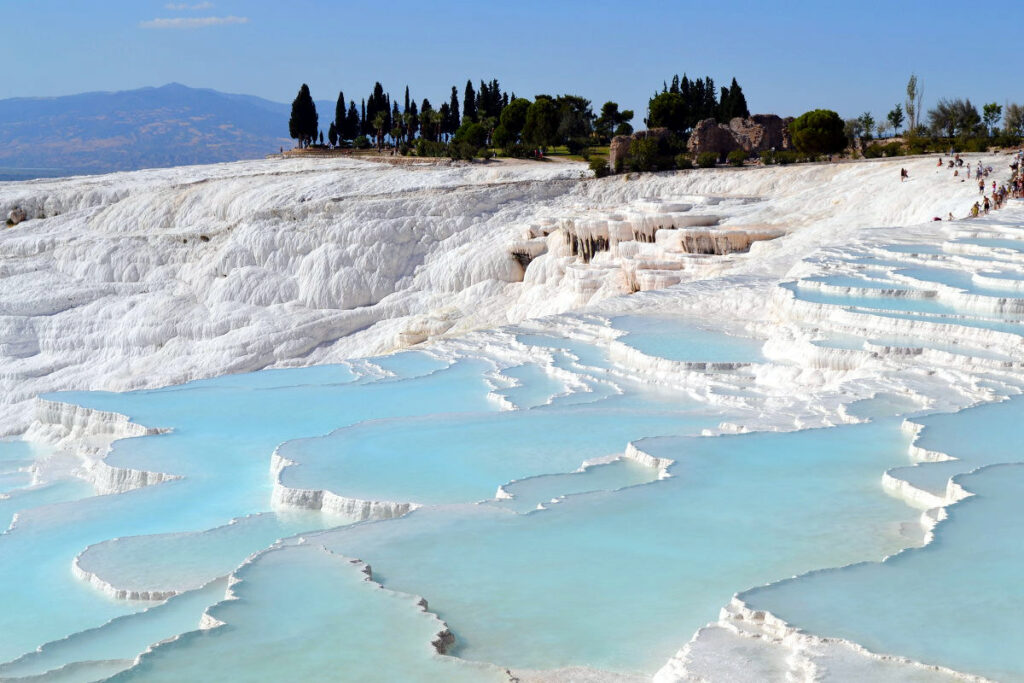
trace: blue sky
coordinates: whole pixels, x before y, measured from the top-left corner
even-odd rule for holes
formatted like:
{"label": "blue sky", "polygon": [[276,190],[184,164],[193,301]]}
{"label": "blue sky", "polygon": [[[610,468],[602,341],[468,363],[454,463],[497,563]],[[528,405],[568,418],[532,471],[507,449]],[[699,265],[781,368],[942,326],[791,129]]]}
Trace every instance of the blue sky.
{"label": "blue sky", "polygon": [[675,73],[713,77],[720,86],[736,76],[753,111],[795,115],[816,107],[831,108],[848,118],[870,109],[878,120],[902,98],[909,73],[916,72],[924,86],[926,108],[939,97],[969,97],[975,102],[1024,101],[1024,80],[1019,76],[1024,44],[1024,4],[1018,0],[984,3],[914,0],[848,3],[797,0],[706,2],[571,0],[330,2],[322,0],[255,1],[233,0],[0,0],[0,22],[5,28],[0,98],[128,89],[171,82],[290,101],[301,83],[308,82],[316,100],[333,100],[342,88],[348,97],[364,98],[376,79],[400,98],[407,83],[416,101],[428,96],[436,106],[456,84],[461,94],[466,81],[495,78],[518,95],[571,92],[592,99],[596,109],[608,98],[636,111],[638,128],[650,94]]}

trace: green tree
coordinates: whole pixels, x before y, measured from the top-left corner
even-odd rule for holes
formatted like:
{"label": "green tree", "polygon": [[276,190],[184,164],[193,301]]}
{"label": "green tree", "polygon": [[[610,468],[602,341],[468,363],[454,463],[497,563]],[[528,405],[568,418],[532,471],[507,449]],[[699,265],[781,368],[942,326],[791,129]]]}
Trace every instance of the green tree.
{"label": "green tree", "polygon": [[343,92],[340,92],[336,103],[335,114],[333,121],[336,133],[340,136],[346,125],[347,110],[345,98]]}
{"label": "green tree", "polygon": [[996,103],[983,104],[983,120],[988,134],[994,134],[997,129],[997,125],[1002,116],[1002,107]]}
{"label": "green tree", "polygon": [[430,141],[436,141],[438,137],[437,125],[439,118],[438,112],[433,109],[429,99],[424,98],[421,104],[419,114],[419,118],[420,136]]}
{"label": "green tree", "polygon": [[511,138],[513,142],[517,141],[521,135],[526,122],[527,112],[531,106],[531,102],[524,98],[517,98],[509,103],[502,111],[500,117],[500,125]]}
{"label": "green tree", "polygon": [[648,128],[665,127],[672,131],[682,133],[689,129],[691,118],[685,95],[669,92],[659,94],[649,101],[649,112],[647,122]]}
{"label": "green tree", "polygon": [[503,149],[508,147],[516,142],[515,138],[511,135],[503,125],[499,124],[494,130],[492,134],[492,142],[495,147]]}
{"label": "green tree", "polygon": [[292,104],[291,115],[289,121],[289,135],[301,145],[308,145],[316,139],[318,128],[318,118],[315,106],[307,84],[302,84],[298,93]]}
{"label": "green tree", "polygon": [[852,146],[857,138],[863,137],[864,133],[864,129],[863,124],[859,118],[851,118],[844,121],[844,136],[848,139],[848,144]]}
{"label": "green tree", "polygon": [[338,141],[338,136],[336,123],[332,121],[329,126],[328,139],[332,147],[336,146]]}
{"label": "green tree", "polygon": [[595,117],[592,111],[590,101],[582,97],[571,95],[561,95],[556,100],[559,110],[559,120],[557,136],[559,142],[565,144],[570,140],[585,140],[593,133],[593,122]]}
{"label": "green tree", "polygon": [[382,111],[378,111],[375,115],[372,124],[375,132],[377,143],[377,149],[379,153],[382,150],[388,117],[386,112]]}
{"label": "green tree", "polygon": [[444,123],[444,128],[443,132],[451,135],[457,130],[460,124],[459,111],[459,104],[456,86],[452,86],[449,105],[448,103],[448,114]]}
{"label": "green tree", "polygon": [[415,101],[412,101],[403,115],[403,121],[407,138],[410,144],[415,137],[420,125],[418,109]]}
{"label": "green tree", "polygon": [[522,136],[525,142],[540,148],[544,153],[547,147],[557,144],[557,137],[560,120],[560,113],[558,105],[549,95],[539,95],[529,107],[526,114]]}
{"label": "green tree", "polygon": [[740,87],[734,77],[729,88],[722,88],[719,106],[719,112],[718,120],[725,122],[737,117],[748,118],[750,114],[745,97]]}
{"label": "green tree", "polygon": [[844,131],[844,123],[837,113],[831,110],[817,109],[805,113],[790,123],[789,130],[794,146],[802,153],[811,155],[826,154],[832,154],[840,152],[846,147],[847,141]]}
{"label": "green tree", "polygon": [[457,144],[462,143],[469,145],[474,152],[480,148],[485,146],[488,136],[488,132],[482,124],[469,120],[464,119],[462,124],[453,136],[453,142]]}
{"label": "green tree", "polygon": [[454,131],[450,129],[451,121],[451,111],[449,103],[443,103],[438,111],[439,117],[438,140],[440,141],[443,135],[452,134]]}
{"label": "green tree", "polygon": [[862,135],[864,139],[870,140],[874,129],[875,121],[870,112],[866,111],[858,118],[863,130]]}
{"label": "green tree", "polygon": [[911,131],[916,131],[920,124],[921,104],[923,97],[923,86],[919,86],[917,76],[913,73],[909,79],[906,89],[906,94],[905,109]]}
{"label": "green tree", "polygon": [[353,100],[349,104],[344,126],[339,132],[339,138],[346,140],[352,140],[360,134],[360,117]]}
{"label": "green tree", "polygon": [[975,106],[967,99],[957,99],[951,100],[944,98],[939,100],[935,107],[928,112],[930,127],[934,133],[940,135],[944,133],[949,137],[957,135],[965,136],[974,134],[980,126],[982,120]]}
{"label": "green tree", "polygon": [[1004,108],[1004,131],[1010,135],[1021,135],[1024,131],[1024,106],[1014,103],[1007,103]]}
{"label": "green tree", "polygon": [[897,103],[894,108],[888,113],[887,118],[888,123],[893,130],[896,135],[901,128],[904,121],[904,112],[901,104]]}
{"label": "green tree", "polygon": [[[599,138],[605,141],[620,133],[616,132],[624,125],[628,126],[628,122],[634,117],[634,112],[630,110],[619,110],[619,106],[616,102],[608,101],[602,107],[600,116],[598,116],[594,124],[594,129]],[[673,85],[678,90],[678,77],[674,77]]]}
{"label": "green tree", "polygon": [[477,121],[476,95],[471,81],[467,80],[464,92],[463,105],[463,123],[467,120],[473,121]]}

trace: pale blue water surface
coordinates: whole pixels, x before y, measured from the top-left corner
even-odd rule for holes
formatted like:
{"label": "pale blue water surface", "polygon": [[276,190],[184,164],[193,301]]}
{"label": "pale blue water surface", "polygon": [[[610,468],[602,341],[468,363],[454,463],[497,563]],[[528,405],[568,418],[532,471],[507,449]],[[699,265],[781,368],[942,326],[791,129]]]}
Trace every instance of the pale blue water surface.
{"label": "pale blue water surface", "polygon": [[[68,680],[300,679],[336,676],[343,680],[493,680],[505,666],[542,669],[575,665],[651,675],[738,591],[814,570],[885,557],[915,542],[901,532],[919,513],[881,491],[881,472],[907,466],[908,438],[893,415],[913,408],[896,397],[871,400],[850,410],[876,421],[827,429],[714,437],[695,436],[725,420],[743,420],[742,409],[713,409],[678,391],[645,386],[612,364],[601,345],[521,332],[516,339],[533,347],[538,361],[504,368],[484,356],[445,361],[423,353],[404,353],[359,364],[250,373],[138,393],[66,392],[48,398],[127,415],[140,424],[171,429],[170,433],[115,442],[109,464],[178,475],[181,479],[117,495],[97,496],[79,479],[27,488],[17,474],[37,456],[24,443],[0,443],[0,472],[12,488],[0,502],[0,524],[20,515],[0,543],[0,678],[61,672]],[[625,342],[648,354],[694,363],[763,361],[758,341],[720,334],[671,317],[626,316],[611,320]],[[312,510],[273,507],[271,455],[276,451],[293,463],[279,474],[283,485],[365,500],[418,503],[423,506],[401,519],[358,523]],[[1003,405],[977,411],[970,426],[990,432],[977,454],[965,447],[958,465],[920,478],[922,488],[938,489],[947,477],[990,463],[1001,445],[998,424],[1014,419]],[[178,594],[164,602],[115,600],[71,573],[76,556],[79,569],[118,589]],[[454,658],[436,654],[430,644],[441,625],[416,603],[419,594],[455,634]],[[620,457],[631,442],[654,457],[674,461],[669,474]],[[921,438],[963,443],[937,420]],[[886,635],[881,642],[897,653],[915,656],[917,651]],[[364,559],[384,591],[346,558]],[[549,367],[578,373],[573,391]],[[500,393],[519,410],[503,411],[490,393]],[[224,626],[198,631],[203,612]]]}

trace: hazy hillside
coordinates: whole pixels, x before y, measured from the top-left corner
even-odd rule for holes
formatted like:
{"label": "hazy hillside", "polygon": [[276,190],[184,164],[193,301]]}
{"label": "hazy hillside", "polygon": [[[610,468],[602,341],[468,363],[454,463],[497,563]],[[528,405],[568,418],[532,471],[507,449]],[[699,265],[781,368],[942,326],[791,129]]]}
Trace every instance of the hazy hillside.
{"label": "hazy hillside", "polygon": [[[257,158],[292,144],[286,136],[290,105],[247,95],[224,94],[213,90],[190,88],[176,83],[160,87],[118,92],[97,92],[50,98],[17,98],[0,100],[0,180],[6,180],[228,161]],[[317,103],[322,119],[333,117],[333,105]]]}

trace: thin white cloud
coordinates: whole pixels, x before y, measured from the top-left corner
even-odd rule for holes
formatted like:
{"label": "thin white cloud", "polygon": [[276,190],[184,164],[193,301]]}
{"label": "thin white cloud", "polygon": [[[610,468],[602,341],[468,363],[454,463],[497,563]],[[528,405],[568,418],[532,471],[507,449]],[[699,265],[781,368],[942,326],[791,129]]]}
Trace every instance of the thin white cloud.
{"label": "thin white cloud", "polygon": [[140,27],[147,29],[190,29],[232,24],[244,24],[250,22],[248,17],[227,16],[221,17],[211,16],[209,17],[156,18],[152,20],[140,22]]}
{"label": "thin white cloud", "polygon": [[192,11],[212,9],[215,6],[210,2],[200,2],[195,4],[181,3],[169,3],[165,5],[166,9],[174,11]]}

